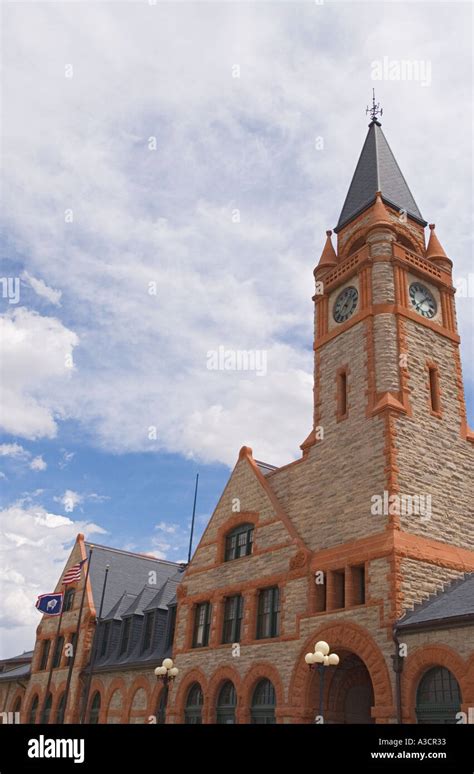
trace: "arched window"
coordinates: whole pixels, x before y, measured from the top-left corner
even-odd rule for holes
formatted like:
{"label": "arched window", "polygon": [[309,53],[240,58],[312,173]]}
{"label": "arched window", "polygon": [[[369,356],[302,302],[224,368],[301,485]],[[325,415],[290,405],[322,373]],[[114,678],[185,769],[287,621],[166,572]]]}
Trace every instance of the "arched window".
{"label": "arched window", "polygon": [[242,557],[250,555],[252,552],[254,526],[248,523],[239,525],[232,530],[226,535],[225,548],[225,561],[230,561]]}
{"label": "arched window", "polygon": [[60,697],[57,705],[56,714],[56,724],[64,724],[65,704],[66,694],[64,690]]}
{"label": "arched window", "polygon": [[276,722],[275,715],[275,704],[276,704],[274,687],[270,680],[266,679],[262,679],[257,684],[253,693],[251,711],[251,724],[273,724]]}
{"label": "arched window", "polygon": [[64,597],[64,601],[63,612],[67,612],[72,610],[74,602],[75,592],[75,588],[68,588],[65,593]]}
{"label": "arched window", "polygon": [[13,706],[13,712],[16,713],[21,711],[21,709],[22,699],[20,695],[16,700]]}
{"label": "arched window", "polygon": [[438,666],[430,669],[424,674],[418,686],[416,700],[416,713],[418,723],[456,724],[456,713],[460,711],[461,697],[459,686],[455,678],[447,668]]}
{"label": "arched window", "polygon": [[202,724],[202,716],[203,696],[201,688],[198,683],[194,683],[189,689],[186,702],[185,713],[185,724]]}
{"label": "arched window", "polygon": [[50,720],[51,709],[52,705],[52,693],[49,693],[45,704],[42,712],[41,721],[42,724],[48,724]]}
{"label": "arched window", "polygon": [[39,700],[38,695],[36,695],[33,700],[30,706],[30,709],[28,719],[28,723],[33,724],[35,724],[38,710]]}
{"label": "arched window", "polygon": [[234,684],[229,680],[223,684],[219,692],[217,703],[216,720],[218,724],[235,724],[236,694]]}
{"label": "arched window", "polygon": [[92,701],[90,706],[89,717],[89,724],[98,724],[99,720],[99,716],[101,704],[101,696],[99,691],[96,691],[93,696]]}

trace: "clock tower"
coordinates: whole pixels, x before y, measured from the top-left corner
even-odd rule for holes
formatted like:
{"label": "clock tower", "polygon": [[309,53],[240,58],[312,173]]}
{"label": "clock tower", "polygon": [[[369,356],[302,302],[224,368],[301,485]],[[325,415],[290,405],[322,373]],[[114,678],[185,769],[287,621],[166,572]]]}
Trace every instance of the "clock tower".
{"label": "clock tower", "polygon": [[[463,571],[471,567],[474,544],[472,492],[472,468],[474,460],[474,435],[467,426],[452,278],[452,263],[444,251],[431,223],[427,246],[424,239],[425,222],[384,135],[379,121],[374,115],[335,230],[338,245],[333,245],[331,231],[326,232],[326,242],[315,273],[315,339],[314,419],[312,431],[302,445],[303,456],[313,462],[320,485],[335,496],[325,499],[326,518],[322,516],[326,547],[385,533],[391,548],[391,616],[392,620]],[[337,470],[337,488],[333,479]]]}

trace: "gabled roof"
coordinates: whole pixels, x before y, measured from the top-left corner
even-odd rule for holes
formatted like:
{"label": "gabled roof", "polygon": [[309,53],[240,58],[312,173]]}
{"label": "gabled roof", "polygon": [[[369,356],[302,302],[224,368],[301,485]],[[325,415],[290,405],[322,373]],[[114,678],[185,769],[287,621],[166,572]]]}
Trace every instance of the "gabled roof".
{"label": "gabled roof", "polygon": [[413,218],[423,225],[427,225],[423,218],[394,156],[382,131],[380,123],[374,119],[370,125],[335,231],[337,232],[346,224],[374,202],[377,191],[381,192],[383,200],[397,209],[403,209]]}
{"label": "gabled roof", "polygon": [[396,629],[423,628],[435,627],[444,624],[466,621],[472,620],[474,624],[474,573],[469,573],[451,583],[442,590],[414,608],[413,611],[408,612],[397,624]]}
{"label": "gabled roof", "polygon": [[[153,571],[156,575],[154,586],[154,593],[162,587],[170,577],[181,577],[179,564],[140,554],[125,551],[100,545],[94,544],[89,576],[95,607],[98,615],[105,576],[106,565],[110,565],[103,607],[103,618],[120,617],[125,611],[126,607],[118,607],[113,616],[110,615],[119,600],[123,600],[125,592],[129,595],[127,605],[130,606],[134,600],[150,582],[149,574]],[[86,542],[85,547],[89,556],[91,544]]]}
{"label": "gabled roof", "polygon": [[167,609],[168,605],[174,603],[176,595],[177,588],[179,584],[180,580],[168,579],[164,585],[153,597],[149,604],[144,608],[144,612],[156,609]]}

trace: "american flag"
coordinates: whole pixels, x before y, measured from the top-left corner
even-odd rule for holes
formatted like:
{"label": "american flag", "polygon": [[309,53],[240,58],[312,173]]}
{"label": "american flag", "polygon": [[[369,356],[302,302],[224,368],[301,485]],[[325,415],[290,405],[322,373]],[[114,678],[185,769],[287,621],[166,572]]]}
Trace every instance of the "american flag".
{"label": "american flag", "polygon": [[84,565],[87,560],[87,558],[77,564],[71,567],[65,574],[62,580],[62,585],[64,585],[76,582],[80,579],[82,566]]}

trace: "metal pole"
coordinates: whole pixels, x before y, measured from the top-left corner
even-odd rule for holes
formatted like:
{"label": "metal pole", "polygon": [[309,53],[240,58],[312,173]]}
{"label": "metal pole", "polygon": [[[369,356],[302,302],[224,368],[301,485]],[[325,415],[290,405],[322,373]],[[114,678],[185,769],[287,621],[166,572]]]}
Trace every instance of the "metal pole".
{"label": "metal pole", "polygon": [[50,668],[45,692],[41,708],[41,712],[39,714],[39,719],[40,725],[43,721],[43,716],[48,695],[52,679],[53,665],[62,622],[64,607],[64,595],[63,595],[61,607],[61,612],[59,617],[58,624],[55,637],[53,641],[52,653],[47,654],[51,664]]}
{"label": "metal pole", "polygon": [[106,567],[98,617],[92,643],[90,661],[86,688],[83,700],[80,723],[84,725],[88,700],[92,679],[93,669],[98,643],[98,636],[99,624],[102,618],[103,606],[108,576],[110,566],[108,563]]}
{"label": "metal pole", "polygon": [[324,682],[325,668],[323,664],[319,664],[318,667],[319,671],[320,683],[320,701],[319,714],[322,719],[323,717],[323,702],[324,686]]}
{"label": "metal pole", "polygon": [[88,559],[87,568],[84,584],[76,631],[76,637],[74,647],[69,666],[65,691],[64,714],[64,718],[66,718],[67,708],[72,677],[72,671],[74,666],[75,658],[79,643],[80,629],[85,597],[89,575],[93,551],[93,545],[91,545]]}
{"label": "metal pole", "polygon": [[191,560],[192,546],[193,534],[194,530],[195,516],[196,504],[198,487],[199,473],[197,473],[196,478],[194,498],[193,511],[192,515],[191,530],[189,546],[188,557],[188,565]]}

